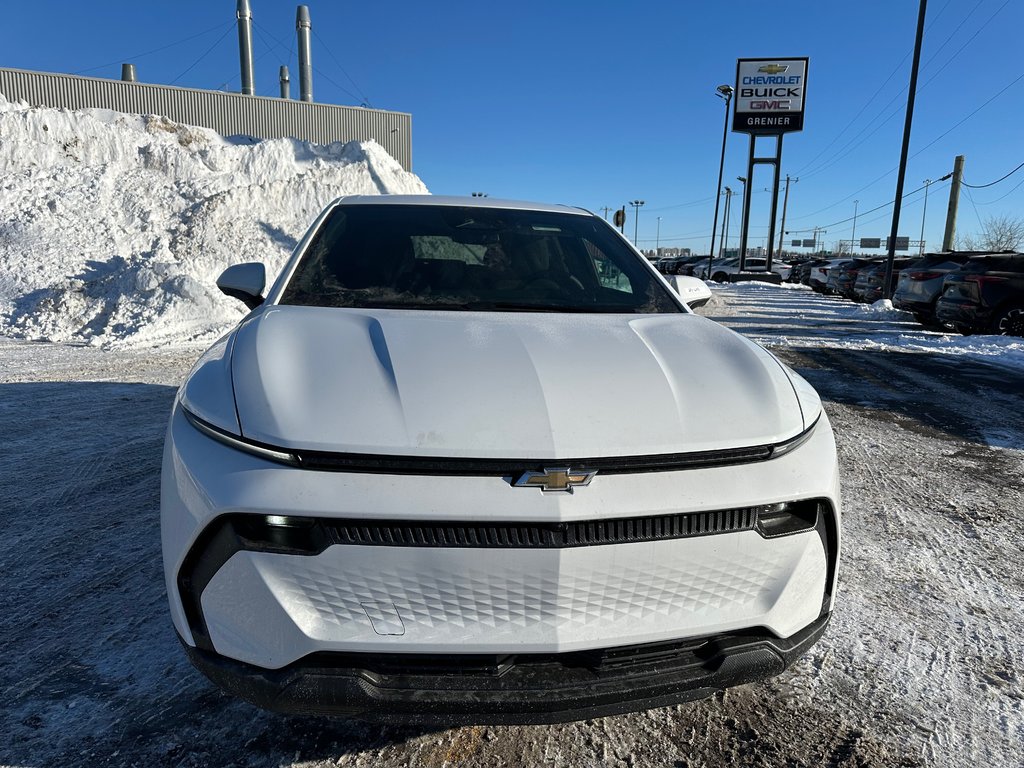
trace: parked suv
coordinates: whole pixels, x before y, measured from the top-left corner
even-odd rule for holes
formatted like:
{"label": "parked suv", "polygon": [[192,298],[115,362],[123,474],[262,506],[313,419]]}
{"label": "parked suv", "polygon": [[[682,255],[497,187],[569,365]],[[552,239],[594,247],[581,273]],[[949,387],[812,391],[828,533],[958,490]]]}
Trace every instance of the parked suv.
{"label": "parked suv", "polygon": [[927,254],[901,271],[893,296],[893,303],[896,308],[913,313],[914,317],[923,325],[932,327],[941,325],[935,316],[936,303],[942,291],[945,276],[965,264],[971,256],[971,252],[951,252],[947,253]]}
{"label": "parked suv", "polygon": [[[849,295],[853,300],[868,303],[872,303],[883,298],[885,294],[884,288],[887,260],[883,260],[866,265],[859,270]],[[894,288],[903,270],[913,263],[913,259],[907,258],[894,258],[890,288]]]}
{"label": "parked suv", "polygon": [[838,294],[846,298],[853,298],[853,290],[854,284],[861,269],[878,262],[874,259],[862,258],[855,258],[840,262],[829,270],[824,293]]}
{"label": "parked suv", "polygon": [[960,333],[990,333],[1014,336],[1024,336],[1024,253],[996,254],[972,257],[958,271],[948,273],[943,284],[943,292],[936,305],[936,315],[939,320],[950,324]]}

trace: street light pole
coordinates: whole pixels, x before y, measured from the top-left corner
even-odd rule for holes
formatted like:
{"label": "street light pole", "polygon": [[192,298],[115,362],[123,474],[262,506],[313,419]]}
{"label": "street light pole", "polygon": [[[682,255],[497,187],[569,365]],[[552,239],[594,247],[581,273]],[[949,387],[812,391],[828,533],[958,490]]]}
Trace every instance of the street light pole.
{"label": "street light pole", "polygon": [[927,206],[929,185],[934,182],[928,178],[923,182],[925,186],[924,205],[922,214],[922,218],[920,242],[920,249],[919,254],[923,256],[924,252],[924,243],[925,221]]}
{"label": "street light pole", "polygon": [[747,215],[746,196],[747,178],[737,175],[736,179],[741,182],[742,187],[740,193],[744,202],[743,212],[741,218],[741,239],[739,255],[740,262],[740,271],[742,271],[745,265],[746,254],[745,253],[745,239],[743,235],[747,230],[746,213]]}
{"label": "street light pole", "polygon": [[[726,198],[725,213],[722,226],[723,232],[722,242],[720,246],[720,257],[724,259],[727,249],[727,245],[729,233],[729,228],[731,213],[731,198],[734,194],[730,187],[726,186],[725,191]],[[709,268],[708,272],[709,278],[711,273],[711,264],[709,261]]]}
{"label": "street light pole", "polygon": [[799,178],[791,178],[787,173],[786,180],[786,185],[785,190],[781,224],[779,234],[779,241],[778,250],[781,259],[783,248],[783,239],[785,232],[785,225],[788,202],[788,195],[790,183],[795,183],[799,181]]}
{"label": "street light pole", "polygon": [[639,208],[645,204],[645,200],[639,200],[630,201],[629,205],[633,206],[635,210],[634,219],[635,228],[634,229],[634,247],[638,249],[638,222]]}
{"label": "street light pole", "polygon": [[713,261],[715,250],[715,236],[717,228],[719,209],[722,193],[722,182],[727,138],[728,134],[729,108],[734,89],[729,84],[722,84],[716,88],[716,94],[725,101],[725,118],[724,122],[716,198],[714,218],[712,229],[709,259]]}
{"label": "street light pole", "polygon": [[663,217],[659,216],[657,218],[657,225],[656,244],[655,253],[660,256],[660,224]]}
{"label": "street light pole", "polygon": [[853,219],[853,225],[851,235],[851,255],[853,251],[854,245],[856,241],[855,235],[857,215],[859,200],[854,200],[855,207]]}

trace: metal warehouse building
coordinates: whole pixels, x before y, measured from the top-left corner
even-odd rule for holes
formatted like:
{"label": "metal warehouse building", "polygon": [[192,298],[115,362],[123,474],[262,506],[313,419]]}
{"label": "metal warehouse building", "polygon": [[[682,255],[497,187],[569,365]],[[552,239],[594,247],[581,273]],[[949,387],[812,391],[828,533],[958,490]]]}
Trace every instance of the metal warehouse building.
{"label": "metal warehouse building", "polygon": [[262,138],[290,137],[321,144],[339,141],[374,140],[393,156],[405,170],[412,170],[411,115],[406,113],[257,96],[108,79],[0,68],[0,91],[9,101],[24,101],[32,105],[73,109],[98,108],[138,114],[158,114],[180,123],[208,127],[225,136],[241,135]]}

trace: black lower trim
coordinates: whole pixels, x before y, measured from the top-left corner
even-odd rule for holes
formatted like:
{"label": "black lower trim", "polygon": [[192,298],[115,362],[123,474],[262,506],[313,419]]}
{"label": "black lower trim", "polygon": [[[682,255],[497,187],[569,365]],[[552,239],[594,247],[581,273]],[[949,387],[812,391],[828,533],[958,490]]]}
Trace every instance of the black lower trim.
{"label": "black lower trim", "polygon": [[539,723],[572,721],[670,705],[706,697],[724,688],[776,676],[811,647],[825,631],[831,614],[826,614],[790,638],[776,638],[762,629],[681,641],[560,654],[521,654],[508,656],[316,653],[280,670],[266,670],[183,644],[193,664],[222,689],[261,707],[282,713],[360,717],[385,722],[409,722],[441,725]]}

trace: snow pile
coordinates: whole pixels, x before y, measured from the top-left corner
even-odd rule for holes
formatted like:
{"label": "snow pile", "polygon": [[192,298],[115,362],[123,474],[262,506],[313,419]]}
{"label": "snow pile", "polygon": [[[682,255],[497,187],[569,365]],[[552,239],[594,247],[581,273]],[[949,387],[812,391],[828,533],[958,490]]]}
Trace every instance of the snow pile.
{"label": "snow pile", "polygon": [[69,111],[11,103],[0,94],[0,335],[29,339],[83,342],[105,346],[150,345],[208,340],[242,317],[244,305],[219,293],[213,284],[223,268],[240,261],[264,261],[272,278],[314,218],[331,199],[347,194],[428,194],[426,187],[374,142],[337,143],[321,146],[295,140],[233,141],[205,128],[176,124],[163,117],[127,115],[105,110]]}
{"label": "snow pile", "polygon": [[854,305],[861,314],[867,314],[877,319],[908,320],[912,317],[910,314],[895,308],[891,300],[887,299],[880,299],[869,305],[865,304]]}

